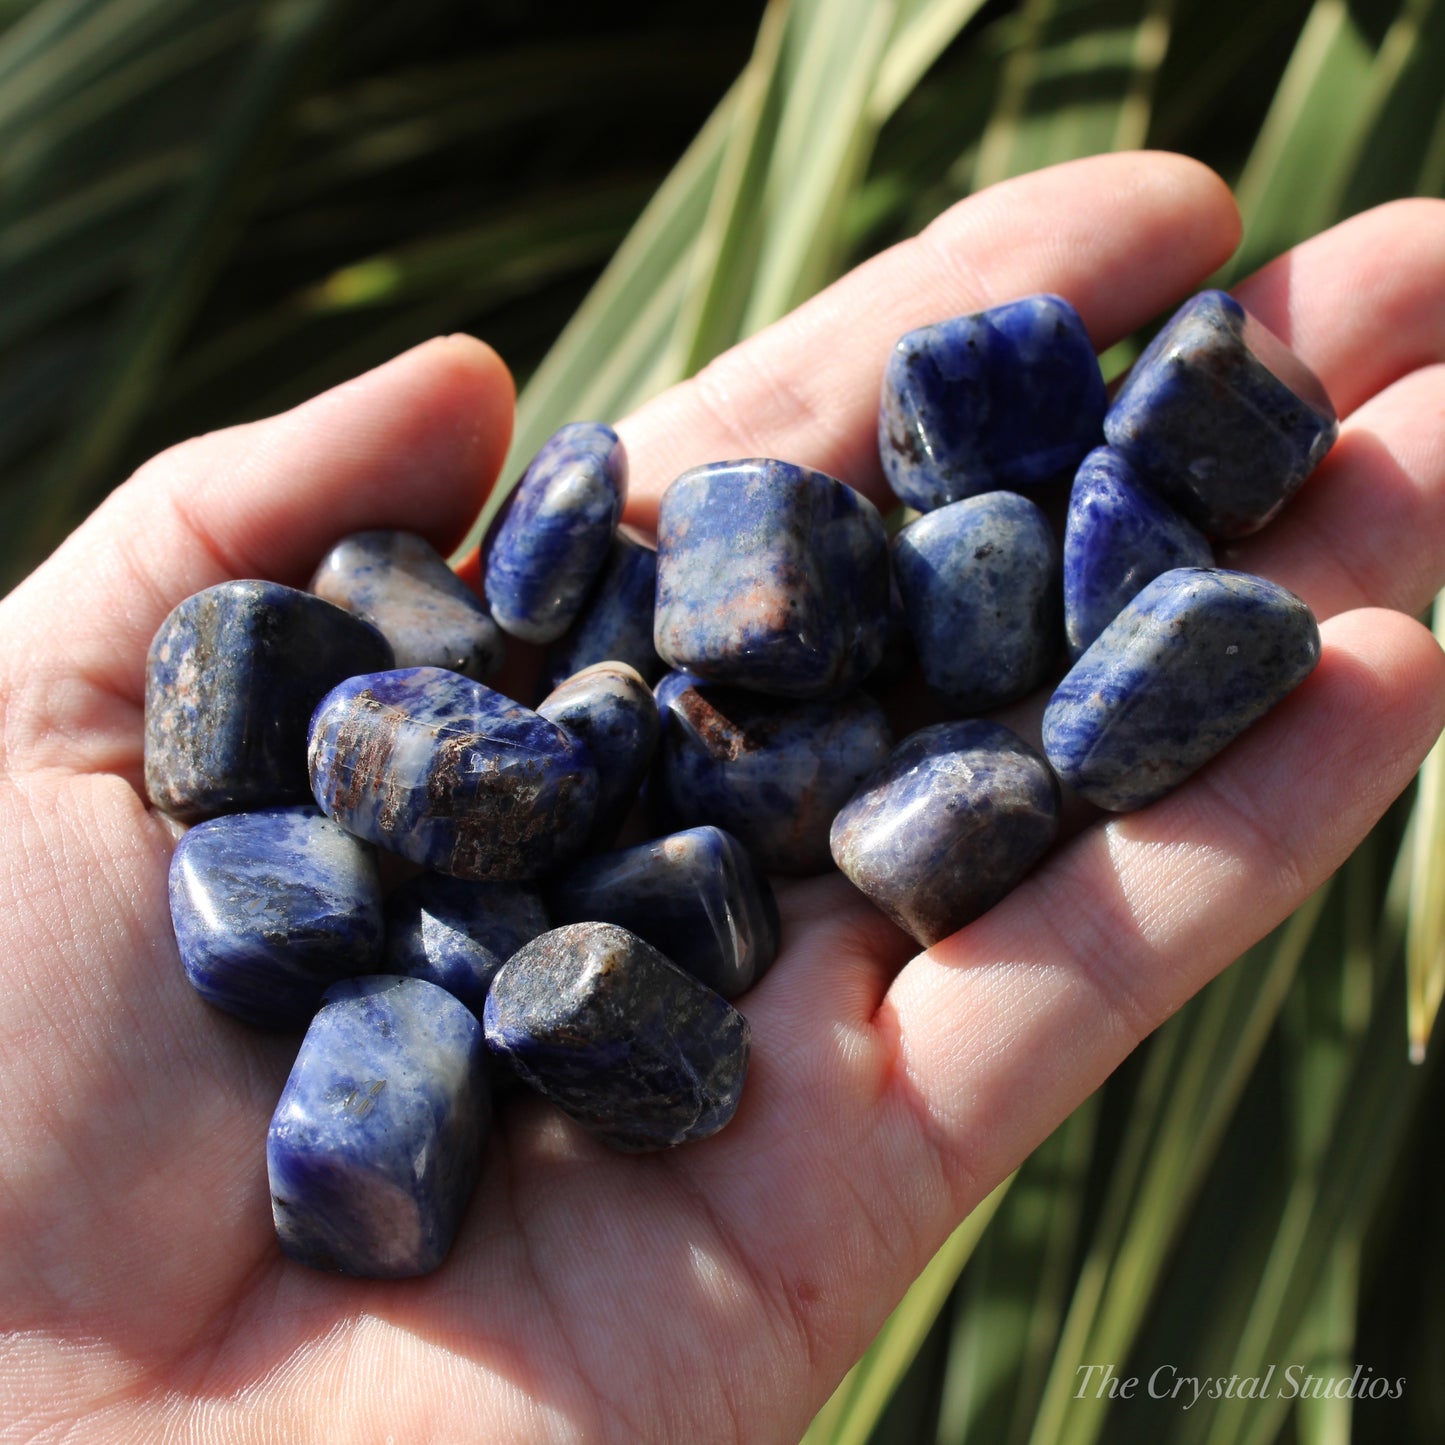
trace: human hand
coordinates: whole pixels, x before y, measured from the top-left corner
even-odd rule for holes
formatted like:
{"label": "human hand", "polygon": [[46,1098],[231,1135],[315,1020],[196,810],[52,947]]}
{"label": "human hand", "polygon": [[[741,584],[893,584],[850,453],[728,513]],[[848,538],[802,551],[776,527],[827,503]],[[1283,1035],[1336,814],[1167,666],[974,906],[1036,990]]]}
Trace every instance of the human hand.
{"label": "human hand", "polygon": [[[1219,556],[1300,592],[1325,625],[1322,665],[1296,693],[1178,792],[1141,813],[1088,825],[988,915],[921,956],[837,874],[781,887],[783,949],[771,973],[740,1003],[755,1031],[752,1070],[737,1119],[718,1137],[664,1155],[615,1156],[539,1100],[515,1100],[496,1127],[477,1195],[446,1265],[419,1281],[375,1283],[318,1274],[283,1259],[270,1226],[264,1135],[297,1041],[253,1032],[204,1005],[184,983],[165,898],[172,831],[140,793],[143,657],[156,626],[181,597],[232,576],[303,583],[332,540],[360,528],[404,526],[454,544],[501,463],[511,419],[511,382],[491,351],[463,337],[433,342],[284,416],[186,443],[149,463],[0,607],[4,952],[0,1028],[0,1415],[18,1431],[76,1438],[725,1441],[793,1441],[947,1232],[1164,1018],[1305,898],[1342,860],[1406,784],[1445,720],[1445,658],[1411,619],[1445,580],[1445,205],[1412,201],[1363,216],[1297,249],[1237,292],[1321,374],[1344,420],[1339,445],[1278,522]],[[1136,156],[1096,158],[1017,180],[975,197],[621,425],[634,475],[628,518],[648,526],[664,485],[688,465],[724,456],[771,455],[819,467],[886,501],[873,440],[879,381],[891,343],[907,328],[1042,289],[1074,301],[1100,349],[1172,306],[1224,261],[1239,237],[1234,206],[1218,180],[1189,161]]]}

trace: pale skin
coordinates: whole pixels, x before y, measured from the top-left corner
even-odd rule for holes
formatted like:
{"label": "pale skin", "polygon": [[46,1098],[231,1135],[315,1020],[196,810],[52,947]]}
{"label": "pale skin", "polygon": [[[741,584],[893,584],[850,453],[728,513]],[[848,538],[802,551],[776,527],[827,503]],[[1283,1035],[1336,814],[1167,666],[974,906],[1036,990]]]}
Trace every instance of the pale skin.
{"label": "pale skin", "polygon": [[[0,1419],[20,1438],[792,1442],[950,1229],[1162,1020],[1319,886],[1406,785],[1445,720],[1445,659],[1414,615],[1445,581],[1445,204],[1409,201],[1359,218],[1303,245],[1236,293],[1320,373],[1343,417],[1341,442],[1283,519],[1220,557],[1299,591],[1323,622],[1324,661],[1302,688],[1179,792],[1140,814],[1090,824],[985,918],[921,955],[836,875],[783,887],[784,948],[772,973],[741,1003],[754,1028],[753,1070],[734,1125],[712,1140],[659,1156],[614,1156],[539,1101],[512,1106],[493,1138],[478,1192],[445,1267],[422,1281],[375,1284],[320,1274],[283,1260],[271,1229],[262,1146],[296,1040],[252,1031],[202,1004],[184,982],[170,929],[165,884],[173,833],[140,794],[143,654],[167,610],[191,592],[236,575],[302,584],[333,539],[364,527],[406,526],[454,546],[500,466],[510,430],[512,382],[491,350],[463,336],[432,341],[284,416],[184,443],[145,466],[0,608],[4,953],[0,953]],[[889,345],[907,328],[1042,289],[1074,300],[1100,349],[1177,303],[1226,259],[1239,238],[1236,209],[1218,178],[1178,157],[1102,157],[1031,176],[977,196],[622,424],[634,475],[630,517],[648,525],[664,485],[688,464],[764,454],[821,467],[886,502],[874,442],[877,389]]]}

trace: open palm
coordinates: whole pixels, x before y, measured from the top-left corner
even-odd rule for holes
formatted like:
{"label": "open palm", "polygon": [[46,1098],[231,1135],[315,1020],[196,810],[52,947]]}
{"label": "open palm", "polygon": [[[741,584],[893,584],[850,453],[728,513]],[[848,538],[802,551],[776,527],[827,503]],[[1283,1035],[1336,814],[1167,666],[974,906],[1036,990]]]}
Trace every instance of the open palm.
{"label": "open palm", "polygon": [[[1445,580],[1445,206],[1417,201],[1371,213],[1305,245],[1241,288],[1240,296],[1319,371],[1344,419],[1340,444],[1284,517],[1219,560],[1273,577],[1303,595],[1324,623],[1325,660],[1301,690],[1186,787],[1143,813],[1087,826],[988,916],[921,956],[836,875],[783,887],[783,950],[767,979],[740,1003],[755,1029],[752,1074],[735,1124],[714,1139],[661,1156],[614,1156],[540,1101],[515,1101],[494,1134],[476,1199],[445,1267],[420,1281],[375,1284],[319,1274],[283,1260],[272,1233],[263,1158],[265,1130],[296,1042],[253,1032],[205,1006],[184,982],[170,929],[165,882],[173,832],[140,793],[143,653],[158,623],[183,596],[232,576],[264,576],[301,586],[329,542],[362,527],[406,526],[453,545],[499,467],[510,427],[512,385],[492,352],[465,337],[435,341],[282,417],[183,444],[146,466],[0,607],[4,952],[0,959],[0,1425],[76,1438],[716,1441],[792,1441],[947,1232],[1164,1018],[1325,879],[1405,785],[1445,719],[1445,661],[1413,614]],[[1042,289],[1070,297],[1101,349],[1178,301],[1229,256],[1239,222],[1218,179],[1177,157],[1128,156],[1081,161],[976,196],[622,425],[632,464],[631,519],[648,525],[664,485],[689,464],[769,454],[821,468],[884,500],[874,438],[877,390],[890,343],[910,327]]]}

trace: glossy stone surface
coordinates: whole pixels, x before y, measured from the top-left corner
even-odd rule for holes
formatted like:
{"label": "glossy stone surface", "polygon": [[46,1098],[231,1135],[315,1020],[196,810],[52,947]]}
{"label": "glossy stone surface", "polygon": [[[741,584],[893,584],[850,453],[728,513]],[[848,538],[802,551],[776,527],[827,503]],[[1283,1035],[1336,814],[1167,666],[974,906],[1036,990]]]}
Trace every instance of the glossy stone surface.
{"label": "glossy stone surface", "polygon": [[1062,681],[1044,712],[1043,739],[1047,758],[1062,781],[1096,806],[1113,811],[1139,809],[1176,787],[1297,686],[1312,671],[1320,655],[1319,629],[1306,605],[1286,589],[1258,577],[1226,570],[1178,569],[1161,575],[1143,589],[1106,629]]}
{"label": "glossy stone surface", "polygon": [[810,874],[829,868],[828,832],[833,816],[859,783],[883,761],[893,744],[884,710],[868,695],[856,692],[838,702],[792,702],[669,675],[656,690],[664,724],[653,782],[665,815],[678,829],[712,823],[737,837],[760,866],[771,872]]}
{"label": "glossy stone surface", "polygon": [[876,667],[883,653],[888,601],[887,539],[879,513],[861,494],[826,474],[780,461],[757,459],[709,464],[684,473],[666,490],[659,509],[655,648],[669,665],[717,681],[784,698],[843,697]]}
{"label": "glossy stone surface", "polygon": [[610,846],[632,808],[655,751],[661,727],[653,693],[636,671],[624,663],[605,662],[592,665],[561,684],[537,706],[538,715],[564,728],[583,741],[593,759],[599,781],[595,820],[587,841],[591,846]]}
{"label": "glossy stone surface", "polygon": [[493,616],[507,632],[532,643],[549,643],[561,637],[574,622],[606,559],[625,501],[627,485],[626,453],[614,430],[599,423],[575,423],[560,428],[538,452],[507,503],[485,556],[485,593]]}
{"label": "glossy stone surface", "polygon": [[771,886],[736,839],[720,828],[704,825],[577,863],[554,879],[547,892],[551,911],[558,924],[593,921],[613,923],[639,936],[677,965],[725,997],[733,998],[749,989],[770,966],[777,952],[780,924]]}
{"label": "glossy stone surface", "polygon": [[1087,331],[1073,306],[1058,296],[1042,294],[911,331],[899,340],[889,359],[883,383],[878,430],[880,455],[890,486],[901,501],[923,512],[989,491],[1027,486],[1071,473],[1089,449],[1101,443],[1106,400],[1104,383]]}
{"label": "glossy stone surface", "polygon": [[308,755],[313,791],[322,809],[350,830],[436,872],[489,881],[516,881],[536,877],[582,846],[591,830],[599,784],[587,746],[572,734],[478,682],[439,668],[416,668],[353,677],[331,691],[316,709]]}
{"label": "glossy stone surface", "polygon": [[1145,350],[1109,409],[1105,424],[1107,439],[1160,494],[1212,538],[1236,538],[1257,530],[1281,509],[1327,452],[1339,430],[1334,409],[1319,379],[1276,337],[1225,292],[1206,290],[1185,303]]}
{"label": "glossy stone surface", "polygon": [[309,1027],[267,1133],[267,1160],[274,1221],[281,1247],[290,1258],[314,1268],[370,1278],[402,1278],[428,1273],[444,1261],[476,1182],[491,1114],[482,1029],[472,1013],[443,990],[421,979],[380,976],[337,983]]}
{"label": "glossy stone surface", "polygon": [[266,581],[240,580],[213,586],[181,602],[165,619],[151,644],[146,664],[144,769],[147,793],[156,807],[187,821],[231,811],[310,801],[305,766],[306,731],[314,707],[327,690],[352,674],[392,666],[391,648],[373,627],[330,603],[301,591]]}
{"label": "glossy stone surface", "polygon": [[548,651],[544,673],[549,689],[594,663],[611,660],[629,663],[650,686],[667,668],[653,646],[657,562],[655,547],[633,528],[624,524],[618,528],[601,571],[575,623]]}
{"label": "glossy stone surface", "polygon": [[1022,696],[1043,681],[1060,647],[1059,554],[1054,534],[1042,512],[1031,500],[1010,492],[994,492],[940,507],[904,527],[893,539],[893,566],[923,673],[929,686],[962,713],[982,713]]}
{"label": "glossy stone surface", "polygon": [[587,922],[556,929],[527,944],[500,971],[487,998],[484,1020],[488,1045],[509,1063],[516,1074],[605,1142],[626,1152],[661,1149],[713,1134],[730,1122],[740,1100],[748,1061],[750,1030],[745,1018],[723,998],[674,965],[650,945],[612,924]]}
{"label": "glossy stone surface", "polygon": [[392,646],[395,667],[433,666],[447,668],[482,681],[496,672],[504,659],[504,644],[500,629],[482,604],[436,550],[422,537],[402,531],[373,531],[353,535],[338,543],[324,558],[311,583],[311,591],[373,624]]}
{"label": "glossy stone surface", "polygon": [[374,971],[380,964],[383,942],[382,901],[373,850],[309,805],[232,814],[202,822],[184,834],[174,849],[169,875],[170,908],[179,951],[188,980],[208,1002],[254,1025],[275,1028],[304,1028],[326,989],[337,980]]}
{"label": "glossy stone surface", "polygon": [[951,935],[992,907],[1023,878],[1054,841],[1058,830],[1059,792],[1045,761],[1007,728],[988,721],[970,720],[933,725],[908,736],[840,811],[830,831],[833,855],[843,873],[883,912],[925,947]]}
{"label": "glossy stone surface", "polygon": [[539,892],[525,885],[464,880],[435,873],[423,873],[400,884],[386,901],[386,946],[382,968],[389,973],[421,978],[442,987],[462,1002],[480,1019],[487,989],[498,970],[514,952],[552,926]]}
{"label": "glossy stone surface", "polygon": [[1063,549],[1063,584],[1066,639],[1072,660],[1076,660],[1140,589],[1160,573],[1179,567],[1211,567],[1214,559],[1208,538],[1143,484],[1122,454],[1104,446],[1090,453],[1078,470],[1071,493]]}

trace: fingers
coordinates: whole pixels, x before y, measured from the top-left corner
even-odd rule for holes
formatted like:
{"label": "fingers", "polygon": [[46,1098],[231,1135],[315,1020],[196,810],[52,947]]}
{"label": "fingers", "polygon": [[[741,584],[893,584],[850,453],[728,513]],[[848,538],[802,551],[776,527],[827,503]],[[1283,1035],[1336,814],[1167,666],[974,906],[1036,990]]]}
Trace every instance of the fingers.
{"label": "fingers", "polygon": [[924,231],[861,266],[785,319],[733,349],[694,378],[647,405],[620,426],[632,462],[628,519],[651,527],[660,494],[681,470],[720,458],[767,455],[821,468],[883,502],[887,499],[875,445],[879,389],[889,353],[900,335],[912,328],[1033,292],[1055,290],[1075,304],[1101,350],[1172,305],[1226,259],[1238,240],[1239,222],[1232,200],[1219,177],[1191,160],[1163,154],[1097,156],[1010,181],[960,203]]}
{"label": "fingers", "polygon": [[1325,627],[1326,650],[1320,667],[1303,686],[1181,790],[1147,809],[1082,833],[988,915],[905,967],[880,1008],[878,1027],[897,1041],[896,1076],[914,1102],[928,1151],[954,1163],[955,1178],[989,1183],[1003,1176],[1152,1029],[1319,886],[1408,782],[1445,720],[1445,658],[1424,628],[1397,613],[1364,610],[1337,618]]}

